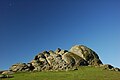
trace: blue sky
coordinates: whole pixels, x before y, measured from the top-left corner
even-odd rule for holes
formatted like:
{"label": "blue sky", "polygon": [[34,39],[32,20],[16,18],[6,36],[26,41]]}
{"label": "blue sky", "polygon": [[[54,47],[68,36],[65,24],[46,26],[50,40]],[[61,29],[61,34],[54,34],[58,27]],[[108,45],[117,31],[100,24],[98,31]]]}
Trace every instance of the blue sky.
{"label": "blue sky", "polygon": [[116,67],[120,67],[120,57],[119,59],[120,53],[120,21],[120,1],[118,0],[0,0],[0,69],[8,69],[11,65],[16,63],[19,62],[29,62],[33,59],[36,54],[45,50],[54,50],[57,48],[65,49],[69,50],[73,45],[80,44],[86,45],[92,49],[97,52],[103,62],[104,63],[111,64],[115,66]]}

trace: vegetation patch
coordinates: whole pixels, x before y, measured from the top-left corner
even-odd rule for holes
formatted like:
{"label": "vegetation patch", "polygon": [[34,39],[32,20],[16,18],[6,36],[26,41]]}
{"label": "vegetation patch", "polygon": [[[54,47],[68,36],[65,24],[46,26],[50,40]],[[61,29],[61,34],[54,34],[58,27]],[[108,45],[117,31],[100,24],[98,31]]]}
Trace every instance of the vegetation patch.
{"label": "vegetation patch", "polygon": [[[78,70],[72,71],[51,71],[35,72],[21,72],[15,73],[13,78],[9,78],[9,79],[10,80],[120,80],[120,72],[105,70],[101,69],[103,68],[98,68],[86,66],[87,67],[83,66],[85,67],[79,67]],[[2,79],[3,80],[8,80],[8,79],[4,79],[6,78]]]}

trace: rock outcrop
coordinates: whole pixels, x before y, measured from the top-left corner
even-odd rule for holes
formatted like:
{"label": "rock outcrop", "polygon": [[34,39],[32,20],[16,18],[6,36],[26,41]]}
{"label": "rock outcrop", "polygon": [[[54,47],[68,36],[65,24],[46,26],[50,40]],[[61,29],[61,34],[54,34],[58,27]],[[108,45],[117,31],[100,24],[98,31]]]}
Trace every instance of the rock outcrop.
{"label": "rock outcrop", "polygon": [[77,45],[73,46],[70,50],[62,50],[59,48],[55,51],[49,50],[51,51],[45,51],[41,53],[40,53],[34,57],[34,59],[28,63],[19,63],[15,64],[10,67],[10,71],[16,72],[21,71],[37,71],[52,70],[73,70],[77,68],[75,67],[82,66],[86,66],[90,65],[93,66],[97,66],[102,65],[102,63],[98,56],[94,51],[87,47],[82,45]]}
{"label": "rock outcrop", "polygon": [[98,66],[98,65],[102,64],[102,63],[98,56],[94,51],[87,47],[83,45],[75,45],[77,46],[73,46],[70,50],[70,52],[71,52],[77,55],[82,58],[90,65]]}
{"label": "rock outcrop", "polygon": [[116,68],[109,64],[102,64],[104,65],[100,65],[99,67],[104,69],[105,70],[116,71],[120,71],[120,69],[118,68]]}

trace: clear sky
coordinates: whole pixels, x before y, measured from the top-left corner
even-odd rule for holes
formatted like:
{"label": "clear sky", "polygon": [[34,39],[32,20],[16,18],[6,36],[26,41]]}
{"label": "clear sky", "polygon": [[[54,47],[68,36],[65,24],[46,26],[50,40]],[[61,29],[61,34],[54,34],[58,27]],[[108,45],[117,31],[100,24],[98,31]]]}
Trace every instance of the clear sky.
{"label": "clear sky", "polygon": [[111,64],[115,66],[116,67],[120,67],[120,0],[0,0],[0,69],[7,69],[13,64],[14,64],[18,62],[29,62],[33,59],[36,54],[45,50],[54,50],[57,48],[65,49],[69,50],[73,45],[80,44],[86,45],[92,49],[97,52],[103,62],[104,63]]}

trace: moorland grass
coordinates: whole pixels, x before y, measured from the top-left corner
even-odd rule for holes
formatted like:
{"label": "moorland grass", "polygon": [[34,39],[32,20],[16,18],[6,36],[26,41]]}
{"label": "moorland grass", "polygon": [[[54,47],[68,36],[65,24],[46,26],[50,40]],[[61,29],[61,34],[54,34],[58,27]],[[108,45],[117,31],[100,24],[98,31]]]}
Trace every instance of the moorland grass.
{"label": "moorland grass", "polygon": [[120,72],[110,71],[101,69],[101,68],[90,67],[86,66],[88,67],[79,67],[79,70],[71,71],[51,71],[35,72],[26,72],[16,73],[14,74],[14,78],[4,79],[1,80],[120,80]]}

